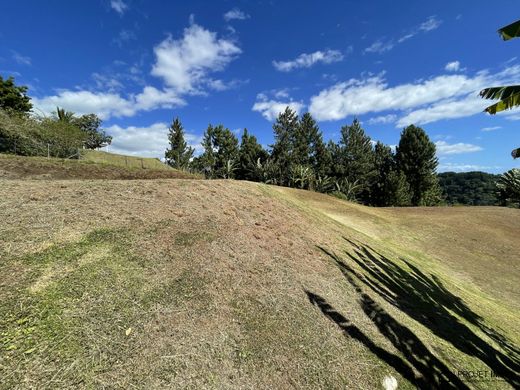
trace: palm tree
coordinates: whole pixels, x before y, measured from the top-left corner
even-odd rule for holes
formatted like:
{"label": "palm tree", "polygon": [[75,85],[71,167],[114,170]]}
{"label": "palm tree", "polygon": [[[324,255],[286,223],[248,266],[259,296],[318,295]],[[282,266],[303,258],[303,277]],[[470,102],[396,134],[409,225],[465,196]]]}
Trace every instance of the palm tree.
{"label": "palm tree", "polygon": [[[484,111],[493,115],[499,112],[510,109],[514,107],[520,106],[520,85],[514,85],[512,86],[505,86],[493,87],[484,89],[480,92],[480,96],[485,99],[500,99],[500,101],[486,108]],[[520,20],[517,21],[498,30],[499,35],[506,41],[516,37],[520,37]],[[511,152],[514,159],[520,157],[520,147]]]}

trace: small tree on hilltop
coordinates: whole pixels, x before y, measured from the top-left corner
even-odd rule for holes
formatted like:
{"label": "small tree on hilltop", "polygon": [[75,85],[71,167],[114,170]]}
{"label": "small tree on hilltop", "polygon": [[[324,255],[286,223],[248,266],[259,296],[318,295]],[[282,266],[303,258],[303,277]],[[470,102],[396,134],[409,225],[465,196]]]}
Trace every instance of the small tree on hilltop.
{"label": "small tree on hilltop", "polygon": [[247,129],[244,129],[241,140],[239,155],[239,162],[236,175],[238,179],[245,180],[258,181],[262,179],[258,168],[258,165],[262,166],[268,158],[268,154],[258,142],[254,135],[250,135]]}
{"label": "small tree on hilltop", "polygon": [[187,169],[190,161],[194,153],[194,149],[188,146],[185,140],[183,127],[178,117],[173,120],[173,121],[169,129],[168,138],[170,147],[165,152],[165,157],[167,164],[178,169]]}
{"label": "small tree on hilltop", "polygon": [[436,157],[436,148],[422,128],[411,125],[403,130],[397,150],[396,155],[396,159],[399,170],[403,172],[410,187],[411,199],[411,203],[413,206],[437,204],[440,200],[440,196],[441,192],[436,174],[436,169],[438,165],[438,160]]}
{"label": "small tree on hilltop", "polygon": [[10,113],[18,113],[25,114],[32,110],[32,105],[30,102],[30,97],[26,94],[29,87],[15,85],[13,76],[4,80],[0,75],[0,108]]}
{"label": "small tree on hilltop", "polygon": [[[72,117],[69,122],[78,127],[85,135],[84,147],[87,149],[96,149],[104,147],[111,144],[112,140],[112,137],[106,134],[104,130],[100,128],[103,121],[95,114],[86,114],[79,117]],[[69,114],[66,111],[65,114]]]}
{"label": "small tree on hilltop", "polygon": [[272,146],[271,156],[273,163],[279,167],[280,176],[277,180],[277,183],[281,185],[289,185],[291,173],[291,165],[293,162],[294,138],[298,128],[298,116],[295,111],[288,107],[286,107],[285,111],[279,114],[273,126],[274,136],[275,142]]}

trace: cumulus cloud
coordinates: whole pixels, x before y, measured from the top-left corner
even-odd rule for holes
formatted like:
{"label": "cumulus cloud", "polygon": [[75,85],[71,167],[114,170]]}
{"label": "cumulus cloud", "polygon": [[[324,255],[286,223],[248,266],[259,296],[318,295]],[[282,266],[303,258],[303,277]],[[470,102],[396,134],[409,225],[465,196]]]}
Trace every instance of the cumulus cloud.
{"label": "cumulus cloud", "polygon": [[278,100],[270,99],[264,94],[257,94],[257,100],[253,106],[251,110],[261,113],[264,118],[270,121],[274,121],[280,113],[284,111],[288,107],[290,108],[298,114],[302,111],[305,106],[302,102],[299,102],[291,100],[282,101]]}
{"label": "cumulus cloud", "polygon": [[295,69],[302,68],[308,68],[320,62],[326,64],[342,61],[344,57],[340,51],[336,50],[326,50],[324,51],[318,51],[311,53],[305,53],[301,54],[293,60],[287,61],[273,61],[273,66],[279,71],[288,72]]}
{"label": "cumulus cloud", "polygon": [[117,93],[109,93],[85,91],[76,91],[64,90],[55,95],[32,99],[33,105],[40,111],[49,114],[55,111],[57,106],[62,107],[69,111],[73,111],[79,115],[90,113],[95,113],[101,118],[106,120],[112,117],[129,117],[134,115],[139,111],[146,111],[158,108],[171,108],[184,105],[186,103],[171,90],[159,90],[154,87],[146,86],[141,93],[124,97]]}
{"label": "cumulus cloud", "polygon": [[349,115],[359,115],[371,112],[375,113],[389,110],[404,111],[404,115],[397,121],[397,126],[405,126],[411,123],[422,124],[444,119],[466,117],[480,112],[490,103],[478,97],[478,91],[487,86],[512,82],[520,76],[520,66],[516,65],[493,75],[486,71],[481,71],[471,77],[463,74],[451,74],[441,75],[425,80],[393,86],[389,86],[383,75],[372,76],[360,79],[353,79],[338,83],[329,88],[323,90],[316,95],[311,97],[309,109],[312,115],[319,120],[338,120],[343,119]]}
{"label": "cumulus cloud", "polygon": [[234,8],[223,15],[224,20],[228,22],[232,20],[244,20],[250,18],[250,15],[247,14],[237,8]]}
{"label": "cumulus cloud", "polygon": [[111,0],[110,4],[111,8],[121,15],[127,10],[128,6],[123,0]]}
{"label": "cumulus cloud", "polygon": [[241,49],[232,41],[227,39],[219,39],[216,34],[196,24],[192,25],[184,30],[184,34],[181,39],[175,40],[170,36],[154,48],[156,59],[152,69],[152,75],[162,78],[166,84],[178,93],[201,93],[200,88],[209,81],[207,77],[209,73],[223,70],[237,55],[241,53]]}
{"label": "cumulus cloud", "polygon": [[460,62],[458,61],[454,61],[446,64],[444,69],[447,71],[451,72],[455,72],[459,70],[460,68]]}
{"label": "cumulus cloud", "polygon": [[449,155],[469,153],[481,151],[484,149],[477,145],[465,143],[458,143],[450,144],[444,140],[435,142],[437,153],[440,156],[445,155]]}
{"label": "cumulus cloud", "polygon": [[175,41],[170,35],[154,48],[156,57],[151,74],[163,79],[166,85],[163,89],[145,85],[140,93],[122,95],[119,91],[123,89],[122,80],[130,80],[144,86],[139,69],[134,65],[124,78],[117,72],[111,72],[111,77],[97,72],[92,75],[98,89],[104,92],[85,90],[61,90],[57,94],[33,99],[33,103],[36,109],[48,113],[52,112],[59,106],[79,114],[95,113],[103,119],[114,117],[130,117],[141,111],[146,111],[162,108],[171,108],[186,105],[183,96],[193,94],[204,94],[207,88],[219,91],[238,86],[248,81],[234,80],[227,82],[210,78],[208,74],[224,69],[241,51],[232,41],[217,38],[216,34],[194,24],[184,30],[183,36]]}
{"label": "cumulus cloud", "polygon": [[[167,137],[169,124],[161,122],[149,126],[139,127],[134,126],[122,127],[115,125],[106,128],[107,133],[113,137],[112,143],[109,147],[110,151],[116,153],[146,157],[150,157],[163,158],[165,150],[168,146],[168,139]],[[196,153],[200,154],[202,137],[186,131],[185,138],[188,144],[196,149]]]}

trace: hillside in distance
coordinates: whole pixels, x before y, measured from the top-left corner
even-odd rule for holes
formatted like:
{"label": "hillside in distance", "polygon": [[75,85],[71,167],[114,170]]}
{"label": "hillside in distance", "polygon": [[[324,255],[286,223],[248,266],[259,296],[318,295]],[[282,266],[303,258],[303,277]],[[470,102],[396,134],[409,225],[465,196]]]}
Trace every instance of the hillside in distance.
{"label": "hillside in distance", "polygon": [[[514,388],[520,386],[520,299],[519,294],[520,210],[493,207],[369,208],[314,192],[229,180],[5,180],[0,180],[0,335],[0,388],[130,388],[381,388],[383,381],[396,378],[399,388]],[[486,380],[473,381],[470,374],[479,370],[488,373]]]}

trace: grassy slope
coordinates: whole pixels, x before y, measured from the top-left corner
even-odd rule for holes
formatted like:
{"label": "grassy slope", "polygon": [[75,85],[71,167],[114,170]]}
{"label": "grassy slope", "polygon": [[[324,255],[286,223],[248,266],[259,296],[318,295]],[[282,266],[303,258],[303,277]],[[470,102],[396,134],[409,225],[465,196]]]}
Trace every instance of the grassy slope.
{"label": "grassy slope", "polygon": [[[370,209],[323,195],[244,182],[185,180],[148,181],[0,181],[0,366],[1,388],[29,388],[86,387],[143,388],[175,386],[194,388],[380,388],[385,375],[395,375],[401,388],[465,386],[484,389],[518,386],[520,331],[517,296],[520,211],[494,208]],[[507,381],[460,382],[456,370],[489,370],[490,366]]]}
{"label": "grassy slope", "polygon": [[159,170],[170,170],[171,168],[167,165],[163,163],[158,159],[122,155],[96,150],[80,150],[82,160],[97,163],[107,164],[127,168],[135,168]]}
{"label": "grassy slope", "polygon": [[148,160],[142,164],[146,168],[141,168],[141,159],[128,157],[129,167],[124,166],[121,161],[125,156],[108,154],[104,152],[86,151],[86,158],[82,160],[74,160],[39,157],[28,157],[0,154],[0,179],[58,179],[62,180],[73,179],[123,179],[127,180],[138,179],[179,178],[195,178],[197,176],[170,168],[154,159],[143,159]]}

